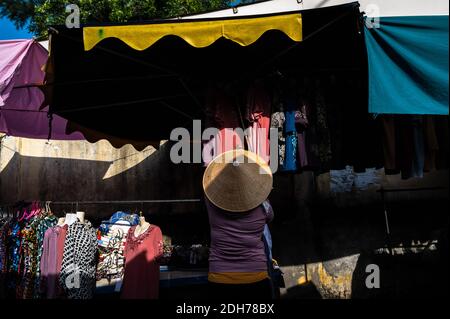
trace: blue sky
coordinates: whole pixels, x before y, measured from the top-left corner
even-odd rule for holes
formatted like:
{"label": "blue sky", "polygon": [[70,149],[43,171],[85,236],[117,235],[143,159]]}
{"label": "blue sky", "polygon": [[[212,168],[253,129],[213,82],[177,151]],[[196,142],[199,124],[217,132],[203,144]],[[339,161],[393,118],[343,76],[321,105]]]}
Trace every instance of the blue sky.
{"label": "blue sky", "polygon": [[6,18],[0,18],[0,40],[13,39],[27,39],[32,38],[32,34],[29,33],[26,29],[22,30],[17,30],[13,23]]}

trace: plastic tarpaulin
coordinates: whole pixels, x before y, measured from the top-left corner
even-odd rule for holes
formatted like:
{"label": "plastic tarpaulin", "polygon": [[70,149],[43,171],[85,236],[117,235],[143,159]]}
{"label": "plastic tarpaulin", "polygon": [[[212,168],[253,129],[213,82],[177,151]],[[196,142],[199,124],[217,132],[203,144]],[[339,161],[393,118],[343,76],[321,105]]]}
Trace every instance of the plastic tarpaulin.
{"label": "plastic tarpaulin", "polygon": [[404,16],[402,17],[382,17],[379,21],[379,26],[365,29],[365,36],[368,55],[369,73],[369,112],[379,114],[424,114],[449,115],[448,96],[449,83],[448,46],[448,16]]}
{"label": "plastic tarpaulin", "polygon": [[40,110],[44,100],[44,95],[38,85],[43,83],[45,74],[43,69],[48,57],[48,52],[37,42],[33,40],[6,40],[0,42],[0,131],[12,136],[29,138],[46,139],[50,137],[55,140],[83,140],[84,138],[81,133],[66,134],[66,129],[67,121],[60,117],[55,115],[51,121],[52,127],[50,132],[50,122],[48,116],[48,107]]}

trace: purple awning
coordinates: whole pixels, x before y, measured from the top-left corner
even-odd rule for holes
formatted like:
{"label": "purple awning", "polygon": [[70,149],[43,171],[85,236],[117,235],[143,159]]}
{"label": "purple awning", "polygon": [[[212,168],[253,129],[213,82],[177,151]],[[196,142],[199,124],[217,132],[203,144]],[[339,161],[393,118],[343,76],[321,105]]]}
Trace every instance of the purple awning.
{"label": "purple awning", "polygon": [[44,95],[38,86],[43,83],[45,75],[43,68],[48,58],[48,54],[47,50],[34,40],[2,40],[0,43],[0,131],[11,136],[41,139],[45,139],[50,138],[54,140],[84,140],[83,134],[77,132],[66,135],[67,120],[55,115],[53,117],[50,130],[48,114],[48,107],[40,108],[44,100]]}

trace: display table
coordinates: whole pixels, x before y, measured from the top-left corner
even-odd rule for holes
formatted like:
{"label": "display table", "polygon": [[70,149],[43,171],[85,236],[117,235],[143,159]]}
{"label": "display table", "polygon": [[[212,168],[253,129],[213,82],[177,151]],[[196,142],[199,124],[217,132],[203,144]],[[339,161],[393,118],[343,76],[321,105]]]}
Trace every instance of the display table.
{"label": "display table", "polygon": [[[176,269],[168,270],[167,268],[161,267],[160,270],[160,287],[166,289],[178,287],[207,284],[208,273],[208,269],[203,268],[199,269]],[[109,280],[107,279],[103,279],[96,282],[96,294],[103,294],[116,293],[120,292],[120,290],[122,283],[121,277],[116,279]]]}

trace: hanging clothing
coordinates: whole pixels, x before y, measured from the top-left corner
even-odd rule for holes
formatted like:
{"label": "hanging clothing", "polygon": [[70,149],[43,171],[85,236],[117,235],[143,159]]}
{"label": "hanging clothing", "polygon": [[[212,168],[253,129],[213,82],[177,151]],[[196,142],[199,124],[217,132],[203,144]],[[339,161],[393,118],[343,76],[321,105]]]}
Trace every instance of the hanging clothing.
{"label": "hanging clothing", "polygon": [[[108,233],[101,235],[98,241],[99,251],[99,261],[97,265],[97,273],[96,277],[97,281],[104,279],[115,279],[123,277],[125,258],[124,253],[124,249],[128,232],[132,225],[136,225],[139,221],[139,216],[136,221],[134,218],[121,218],[116,220],[113,225],[108,225]],[[132,215],[126,214],[131,217]]]}
{"label": "hanging clothing", "polygon": [[449,135],[449,116],[434,116],[435,128],[438,140],[439,149],[436,158],[436,169],[449,169],[450,159],[449,152],[450,148]]}
{"label": "hanging clothing", "polygon": [[38,247],[36,255],[37,269],[36,273],[35,280],[34,298],[40,298],[40,285],[41,281],[40,279],[41,275],[40,271],[41,271],[39,266],[43,250],[43,246],[45,234],[47,230],[53,227],[57,224],[57,217],[51,214],[51,215],[46,216],[40,220],[36,228],[36,233],[37,247]]}
{"label": "hanging clothing", "polygon": [[41,292],[47,299],[53,299],[61,296],[62,289],[59,283],[59,278],[61,270],[64,248],[64,243],[68,228],[67,224],[62,226],[56,226],[48,229],[45,233],[44,237],[42,255],[40,263],[41,280],[40,287]]}
{"label": "hanging clothing", "polygon": [[283,167],[284,166],[285,158],[285,146],[286,140],[283,133],[283,129],[285,120],[285,117],[284,112],[276,112],[272,114],[271,119],[271,128],[276,128],[278,131],[278,161],[279,167]]}
{"label": "hanging clothing", "polygon": [[7,299],[8,277],[8,236],[10,228],[14,221],[13,219],[7,219],[2,221],[4,223],[0,225],[0,299]]}
{"label": "hanging clothing", "polygon": [[425,155],[424,164],[424,171],[428,172],[436,169],[436,157],[439,150],[439,145],[435,127],[433,116],[427,115],[429,116],[424,116],[423,128],[424,132]]}
{"label": "hanging clothing", "polygon": [[384,162],[385,174],[390,175],[394,175],[399,173],[397,165],[396,148],[397,150],[397,137],[395,123],[395,117],[392,115],[382,115],[381,118],[383,132],[382,136],[383,142]]}
{"label": "hanging clothing", "polygon": [[116,222],[120,221],[124,221],[128,222],[129,225],[137,225],[139,222],[139,216],[136,214],[130,214],[125,212],[119,211],[112,215],[110,219],[104,222],[100,225],[99,229],[102,233],[103,234],[107,234],[109,231],[110,227],[112,227]]}
{"label": "hanging clothing", "polygon": [[248,136],[249,150],[259,155],[267,162],[269,162],[270,154],[270,144],[269,139],[271,103],[271,98],[262,84],[255,84],[247,91],[247,101],[246,118],[250,125],[248,129]]}
{"label": "hanging clothing", "polygon": [[304,103],[301,110],[295,111],[295,120],[297,133],[298,151],[298,157],[299,161],[298,164],[300,168],[305,168],[309,165],[306,142],[307,131],[309,124],[307,113],[306,105]]}
{"label": "hanging clothing", "polygon": [[203,143],[203,158],[204,166],[207,166],[211,162],[213,158],[224,152],[236,149],[243,149],[244,145],[243,136],[241,136],[235,132],[235,128],[241,128],[238,114],[236,110],[237,106],[233,96],[229,94],[223,89],[210,89],[207,95],[206,108],[206,119],[205,123],[207,128],[215,128],[219,130],[217,134],[208,141]]}
{"label": "hanging clothing", "polygon": [[22,210],[23,215],[18,223],[19,227],[19,246],[17,260],[17,268],[15,284],[15,295],[17,299],[30,299],[39,297],[40,257],[42,250],[42,239],[46,230],[56,224],[56,217],[43,211],[35,201],[31,206]]}
{"label": "hanging clothing", "polygon": [[295,110],[296,104],[294,98],[287,99],[286,107],[284,128],[285,138],[286,136],[285,156],[285,160],[282,170],[286,172],[291,171],[295,171],[298,169],[297,162],[297,158],[298,140],[296,128],[295,123]]}
{"label": "hanging clothing", "polygon": [[412,121],[413,131],[414,150],[414,154],[412,166],[412,174],[411,172],[412,177],[416,177],[421,178],[423,177],[425,157],[425,150],[424,139],[423,124],[422,117],[418,116],[414,116]]}
{"label": "hanging clothing", "polygon": [[150,225],[145,232],[136,237],[135,232],[136,226],[131,227],[128,232],[124,253],[125,259],[125,269],[121,294],[121,298],[126,299],[157,299],[159,295],[159,283],[160,275],[159,260],[163,254],[163,246],[162,233],[159,227],[155,225]]}
{"label": "hanging clothing", "polygon": [[82,222],[78,221],[69,226],[67,232],[64,248],[60,279],[60,283],[69,299],[92,299],[95,287],[96,260],[97,244],[97,240],[96,231],[89,221]]}
{"label": "hanging clothing", "polygon": [[319,170],[319,172],[324,172],[329,170],[331,166],[332,155],[330,131],[328,120],[328,114],[326,100],[321,87],[316,87],[314,96],[310,102],[306,101],[306,105],[304,113],[307,119],[307,131],[305,131],[305,138],[306,150],[308,162],[308,166],[310,169]]}
{"label": "hanging clothing", "polygon": [[33,297],[34,285],[37,273],[38,264],[37,263],[37,249],[38,251],[35,223],[28,223],[21,231],[21,235],[22,239],[18,273],[19,275],[19,283],[16,290],[16,297],[19,299],[29,299]]}
{"label": "hanging clothing", "polygon": [[399,151],[397,154],[398,161],[402,179],[408,179],[413,176],[412,169],[413,162],[414,158],[414,130],[411,121],[411,117],[406,115],[396,117],[396,124],[398,124],[399,138]]}
{"label": "hanging clothing", "polygon": [[7,233],[9,228],[10,222],[9,220],[0,226],[0,274],[5,274],[7,271]]}
{"label": "hanging clothing", "polygon": [[18,221],[14,221],[9,231],[8,236],[8,248],[9,246],[8,253],[9,259],[8,268],[8,272],[12,274],[17,274],[19,268],[20,250],[21,242],[20,229],[20,225]]}

